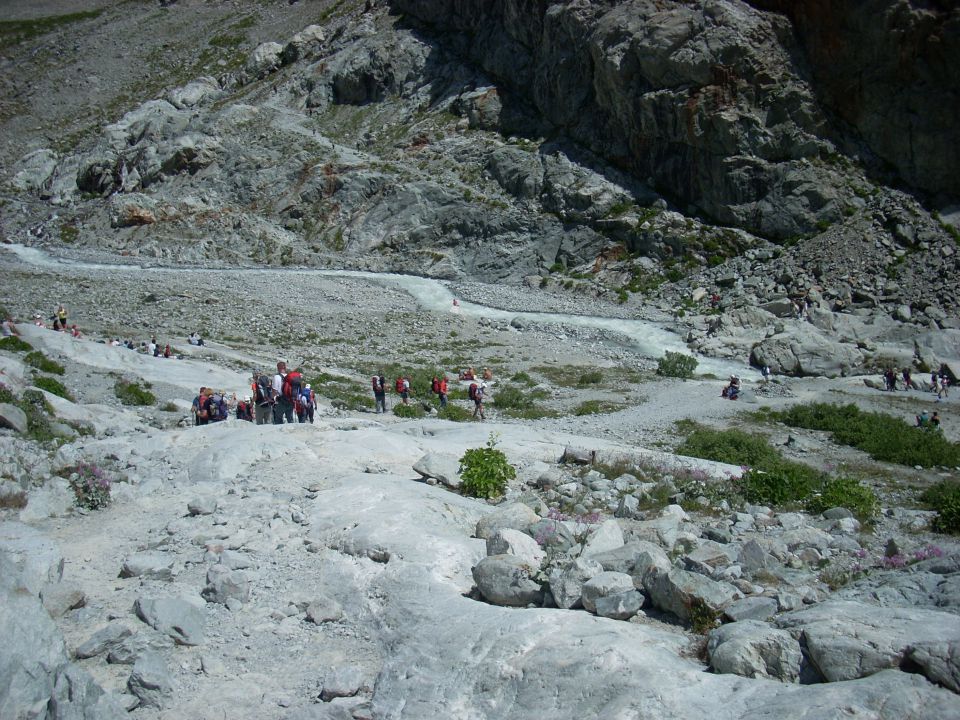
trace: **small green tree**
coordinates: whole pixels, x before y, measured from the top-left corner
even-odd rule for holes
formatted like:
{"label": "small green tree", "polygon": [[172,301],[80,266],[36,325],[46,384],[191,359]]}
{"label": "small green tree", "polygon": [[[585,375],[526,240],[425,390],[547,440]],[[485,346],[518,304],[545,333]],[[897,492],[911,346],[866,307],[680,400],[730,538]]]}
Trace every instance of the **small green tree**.
{"label": "small green tree", "polygon": [[485,447],[468,449],[460,460],[461,492],[472,497],[489,498],[499,497],[506,491],[507,483],[516,477],[516,469],[509,464],[504,453],[496,448],[498,435],[491,432]]}
{"label": "small green tree", "polygon": [[699,362],[694,357],[671,351],[666,351],[665,355],[658,362],[658,366],[657,373],[662,376],[686,379],[692,378]]}

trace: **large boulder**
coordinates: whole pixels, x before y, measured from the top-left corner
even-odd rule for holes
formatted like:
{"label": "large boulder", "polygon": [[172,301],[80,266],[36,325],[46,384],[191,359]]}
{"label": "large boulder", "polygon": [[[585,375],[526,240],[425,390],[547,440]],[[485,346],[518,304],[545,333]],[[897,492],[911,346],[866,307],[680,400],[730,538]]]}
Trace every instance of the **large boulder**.
{"label": "large boulder", "polygon": [[448,487],[455,489],[460,487],[461,483],[459,472],[459,461],[455,456],[432,452],[424,455],[413,465],[413,470],[419,474],[425,479],[433,479]]}
{"label": "large boulder", "polygon": [[799,376],[812,376],[835,377],[848,375],[862,366],[864,358],[863,354],[855,345],[839,342],[828,337],[807,324],[794,326],[789,333],[779,333],[763,340],[755,346],[751,352],[750,363],[758,367],[769,366],[774,373]]}
{"label": "large boulder", "polygon": [[831,600],[814,606],[777,617],[776,624],[803,639],[810,661],[826,680],[832,682],[864,677],[888,668],[899,667],[912,646],[929,642],[960,642],[960,617],[950,613],[914,608],[883,608],[850,601]]}
{"label": "large boulder", "polygon": [[799,677],[802,655],[799,643],[787,632],[760,621],[744,620],[724,625],[710,632],[707,648],[709,662],[715,672],[736,674],[746,677],[770,677],[789,682],[795,682]]}
{"label": "large boulder", "polygon": [[0,428],[9,428],[20,434],[25,434],[28,428],[26,415],[23,410],[16,406],[8,403],[0,403]]}
{"label": "large boulder", "polygon": [[728,584],[715,581],[700,574],[678,569],[672,569],[666,572],[658,571],[648,574],[643,584],[656,608],[672,613],[683,620],[690,621],[702,607],[713,613],[718,613],[728,604],[738,596],[737,590]]}
{"label": "large boulder", "polygon": [[536,567],[513,555],[493,555],[485,558],[472,569],[473,578],[480,593],[488,602],[498,605],[523,607],[529,604],[541,605],[543,598],[543,591],[539,583],[533,577],[537,571]]}
{"label": "large boulder", "polygon": [[592,578],[604,572],[604,568],[594,559],[588,559],[580,557],[573,560],[562,568],[553,568],[550,574],[549,581],[550,591],[557,607],[564,609],[578,608],[582,603],[582,591],[584,584]]}
{"label": "large boulder", "polygon": [[163,659],[159,654],[147,652],[137,659],[127,682],[127,687],[131,694],[139,698],[140,707],[163,708],[175,689],[173,679]]}
{"label": "large boulder", "polygon": [[589,579],[583,586],[581,599],[584,608],[590,612],[596,612],[596,603],[599,598],[633,592],[634,584],[631,576],[624,573],[605,571]]}
{"label": "large boulder", "polygon": [[487,555],[507,554],[516,556],[534,567],[540,567],[547,554],[540,546],[535,539],[524,533],[510,528],[501,528],[492,536],[486,539]]}
{"label": "large boulder", "polygon": [[17,522],[2,522],[0,526],[0,555],[4,556],[16,571],[20,583],[29,590],[34,597],[38,597],[45,586],[51,583],[58,583],[63,578],[64,560],[58,546],[41,532],[27,525]]}
{"label": "large boulder", "polygon": [[909,661],[920,667],[923,674],[929,679],[951,690],[956,693],[960,693],[960,641],[947,641],[922,642],[912,646],[907,654]]}
{"label": "large boulder", "polygon": [[622,547],[624,543],[624,537],[619,522],[615,519],[611,519],[602,523],[591,532],[586,541],[582,553],[584,557],[589,557]]}
{"label": "large boulder", "polygon": [[168,579],[172,576],[173,557],[166,553],[154,551],[148,551],[133,554],[125,559],[120,572],[120,578],[147,577],[158,579]]}
{"label": "large boulder", "polygon": [[485,540],[493,535],[498,530],[502,528],[510,528],[526,533],[531,527],[541,519],[528,505],[521,503],[512,503],[498,508],[482,517],[477,523],[475,533],[476,537]]}
{"label": "large boulder", "polygon": [[170,636],[177,644],[190,646],[202,643],[204,639],[205,616],[203,609],[186,598],[138,598],[135,602],[134,611],[141,620],[160,632]]}

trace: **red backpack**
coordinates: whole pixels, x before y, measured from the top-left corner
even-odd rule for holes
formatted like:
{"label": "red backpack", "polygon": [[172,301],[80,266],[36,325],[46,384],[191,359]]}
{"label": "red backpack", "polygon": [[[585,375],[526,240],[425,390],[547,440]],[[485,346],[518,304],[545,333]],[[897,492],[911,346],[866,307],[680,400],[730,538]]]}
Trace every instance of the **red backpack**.
{"label": "red backpack", "polygon": [[431,389],[434,394],[438,394],[441,392],[440,387],[440,382],[438,378],[433,378]]}
{"label": "red backpack", "polygon": [[476,401],[477,397],[478,386],[477,383],[471,383],[468,390],[468,396],[471,401]]}
{"label": "red backpack", "polygon": [[283,396],[294,402],[301,394],[302,378],[302,374],[297,371],[291,371],[283,378],[282,389]]}
{"label": "red backpack", "polygon": [[395,389],[397,393],[402,393],[404,389],[404,383],[402,377],[397,377],[395,384]]}

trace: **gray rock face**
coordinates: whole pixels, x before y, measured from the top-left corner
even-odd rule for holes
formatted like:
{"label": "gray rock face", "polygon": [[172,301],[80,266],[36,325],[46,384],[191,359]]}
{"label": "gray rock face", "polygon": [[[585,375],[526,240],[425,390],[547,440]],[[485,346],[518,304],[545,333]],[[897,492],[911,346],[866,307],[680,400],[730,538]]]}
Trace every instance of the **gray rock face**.
{"label": "gray rock face", "polygon": [[796,634],[802,633],[810,660],[824,677],[831,682],[867,676],[887,668],[898,667],[908,652],[911,645],[929,642],[953,641],[960,638],[960,618],[952,614],[913,608],[881,608],[854,602],[832,600],[809,608],[780,616],[775,624]]}
{"label": "gray rock face", "polygon": [[799,677],[802,654],[798,642],[787,632],[773,627],[766,623],[753,620],[744,620],[725,625],[711,631],[707,648],[709,662],[715,672],[736,674],[746,677],[771,677],[787,682],[795,682]]}
{"label": "gray rock face", "polygon": [[496,605],[515,606],[521,607],[532,603],[539,605],[543,598],[543,592],[539,583],[532,578],[537,569],[518,557],[511,555],[494,555],[485,558],[472,569],[473,578],[481,594],[487,601]]}
{"label": "gray rock face", "polygon": [[919,666],[925,676],[933,682],[937,683],[956,693],[960,693],[960,641],[955,640],[947,642],[923,642],[912,646],[907,655],[910,661]]}
{"label": "gray rock face", "polygon": [[604,522],[594,529],[586,541],[582,554],[585,557],[589,557],[619,548],[624,545],[624,536],[619,524],[615,518]]}
{"label": "gray rock face", "polygon": [[27,587],[32,595],[38,596],[46,585],[59,583],[63,574],[64,560],[58,547],[48,538],[36,529],[18,522],[2,522],[0,526],[0,551],[14,567],[19,576],[19,581]]}
{"label": "gray rock face", "polygon": [[836,377],[846,375],[861,367],[864,359],[863,353],[854,346],[831,339],[809,326],[802,326],[797,330],[788,334],[778,334],[763,340],[752,349],[750,362],[760,367],[769,366],[774,373],[787,375]]}
{"label": "gray rock face", "polygon": [[639,612],[644,602],[644,597],[640,592],[633,590],[631,591],[598,597],[594,602],[596,614],[601,617],[619,620],[628,620]]}
{"label": "gray rock face", "polygon": [[242,570],[234,570],[219,564],[214,564],[207,571],[207,585],[200,594],[209,602],[224,603],[231,599],[246,603],[250,597],[252,582],[247,573]]}
{"label": "gray rock face", "polygon": [[83,659],[94,657],[106,652],[132,634],[132,630],[119,622],[113,622],[99,630],[75,650],[75,657]]}
{"label": "gray rock face", "polygon": [[203,611],[191,602],[180,598],[139,598],[135,603],[134,609],[138,617],[153,628],[169,636],[179,645],[197,645],[203,642],[205,620]]}
{"label": "gray rock face", "polygon": [[363,668],[357,665],[345,664],[334,669],[329,673],[325,675],[322,681],[321,699],[325,702],[329,702],[337,698],[353,697],[366,685]]}

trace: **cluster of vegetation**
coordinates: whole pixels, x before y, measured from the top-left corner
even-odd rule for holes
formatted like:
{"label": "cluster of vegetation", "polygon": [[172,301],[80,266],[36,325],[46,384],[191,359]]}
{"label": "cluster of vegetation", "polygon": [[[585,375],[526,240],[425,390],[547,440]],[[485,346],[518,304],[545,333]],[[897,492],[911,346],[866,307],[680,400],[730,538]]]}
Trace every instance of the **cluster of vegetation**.
{"label": "cluster of vegetation", "polygon": [[461,492],[466,495],[481,498],[494,498],[502,496],[506,490],[508,482],[516,477],[516,470],[508,461],[505,454],[496,448],[498,437],[495,433],[490,433],[485,447],[468,449],[460,459]]}
{"label": "cluster of vegetation", "polygon": [[493,398],[493,405],[507,417],[527,419],[534,419],[553,416],[555,413],[539,405],[537,401],[548,396],[545,390],[525,390],[512,385],[499,386]]}
{"label": "cluster of vegetation", "polygon": [[12,352],[29,352],[33,350],[33,347],[27,342],[16,336],[9,336],[0,339],[0,350],[4,350]]}
{"label": "cluster of vegetation", "polygon": [[609,401],[597,400],[587,400],[577,405],[573,410],[574,416],[584,416],[588,415],[612,413],[625,407],[626,404]]}
{"label": "cluster of vegetation", "polygon": [[417,419],[425,417],[425,411],[419,402],[415,402],[411,404],[403,404],[399,402],[393,407],[393,413],[398,417],[406,419]]}
{"label": "cluster of vegetation", "polygon": [[55,435],[52,430],[50,420],[54,413],[53,409],[47,401],[43,393],[36,390],[26,390],[19,399],[5,384],[0,383],[0,402],[14,405],[23,411],[27,419],[27,436],[39,442],[43,442],[53,439]]}
{"label": "cluster of vegetation", "polygon": [[156,396],[148,389],[151,387],[150,383],[146,383],[142,386],[134,382],[121,378],[115,382],[114,391],[116,396],[122,404],[133,406],[150,406],[156,404]]}
{"label": "cluster of vegetation", "polygon": [[921,499],[927,506],[936,511],[937,515],[933,522],[933,527],[935,531],[951,534],[960,534],[960,482],[953,480],[942,480],[922,493]]}
{"label": "cluster of vegetation", "polygon": [[833,442],[862,450],[876,460],[910,466],[932,467],[937,466],[954,467],[960,465],[960,445],[952,443],[939,434],[927,432],[892,416],[881,413],[863,411],[852,404],[843,406],[821,403],[810,403],[796,406],[782,412],[770,414],[773,418],[791,426],[830,432]]}
{"label": "cluster of vegetation", "polygon": [[49,358],[40,351],[31,351],[24,358],[25,363],[33,367],[42,372],[50,374],[61,375],[65,375],[65,370],[63,366]]}
{"label": "cluster of vegetation", "polygon": [[812,467],[785,459],[760,435],[747,433],[739,430],[714,430],[694,425],[692,430],[676,451],[681,454],[737,465],[745,468],[741,478],[733,483],[732,491],[748,502],[766,504],[778,507],[800,507],[812,513],[819,513],[831,507],[845,507],[862,521],[868,521],[877,514],[879,504],[874,492],[854,479],[833,477]]}
{"label": "cluster of vegetation", "polygon": [[102,469],[92,463],[80,462],[75,465],[64,468],[58,473],[67,479],[74,492],[76,505],[89,510],[95,510],[107,506],[111,500],[111,480]]}
{"label": "cluster of vegetation", "polygon": [[103,10],[91,10],[60,15],[40,17],[32,19],[14,20],[6,20],[0,21],[0,40],[5,48],[40,36],[78,22],[99,17]]}
{"label": "cluster of vegetation", "polygon": [[37,388],[68,400],[73,401],[73,397],[64,385],[58,380],[52,377],[46,376],[39,376],[34,378],[33,383]]}
{"label": "cluster of vegetation", "polygon": [[666,351],[665,355],[659,359],[658,364],[657,373],[662,376],[686,379],[692,378],[699,362],[694,357],[671,351]]}

